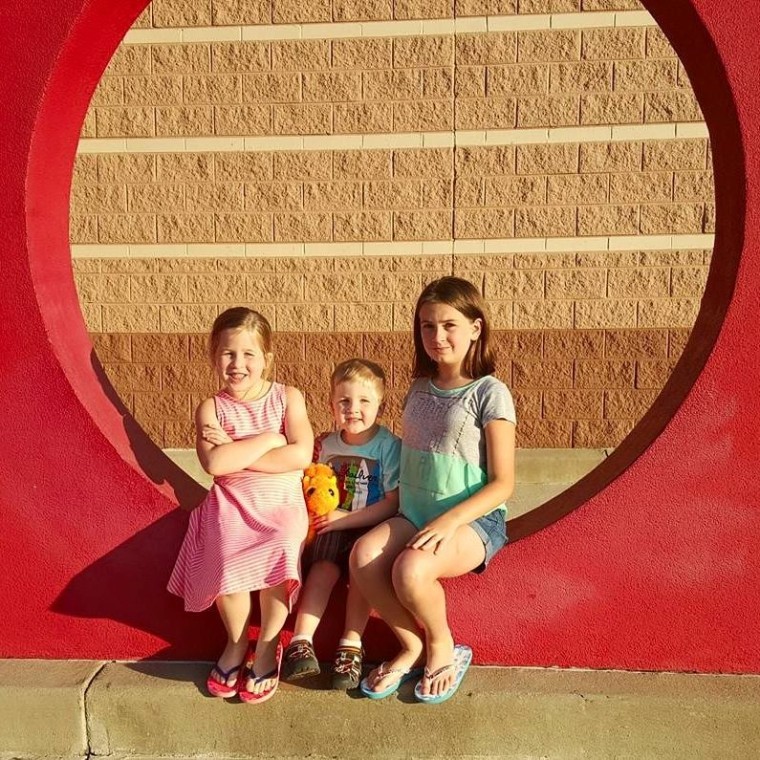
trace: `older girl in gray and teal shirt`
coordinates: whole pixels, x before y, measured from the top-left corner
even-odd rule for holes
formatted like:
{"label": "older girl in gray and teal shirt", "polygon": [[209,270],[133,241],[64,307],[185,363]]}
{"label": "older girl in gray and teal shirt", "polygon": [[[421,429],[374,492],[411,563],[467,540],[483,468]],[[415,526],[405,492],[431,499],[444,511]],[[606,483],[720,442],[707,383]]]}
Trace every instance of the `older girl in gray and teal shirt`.
{"label": "older girl in gray and teal shirt", "polygon": [[407,396],[404,410],[399,494],[400,514],[377,526],[358,541],[351,555],[351,575],[365,597],[392,629],[402,648],[397,656],[372,671],[361,683],[361,691],[373,700],[392,695],[404,681],[421,676],[414,690],[417,700],[429,703],[443,702],[454,695],[473,656],[469,647],[455,644],[447,622],[445,593],[439,579],[482,570],[506,541],[505,504],[514,488],[515,411],[509,389],[492,375],[495,366],[490,347],[485,305],[479,291],[466,280],[447,276],[428,285],[418,300],[414,318],[415,380]]}

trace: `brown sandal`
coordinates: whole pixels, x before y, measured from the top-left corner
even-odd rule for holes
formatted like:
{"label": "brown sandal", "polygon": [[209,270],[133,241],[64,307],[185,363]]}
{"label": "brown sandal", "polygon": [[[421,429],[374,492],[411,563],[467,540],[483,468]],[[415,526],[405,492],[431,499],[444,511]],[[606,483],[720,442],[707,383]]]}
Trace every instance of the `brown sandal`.
{"label": "brown sandal", "polygon": [[336,650],[335,658],[333,667],[332,684],[332,689],[337,690],[343,690],[354,689],[358,687],[361,679],[362,666],[363,660],[363,649],[350,646],[339,646]]}

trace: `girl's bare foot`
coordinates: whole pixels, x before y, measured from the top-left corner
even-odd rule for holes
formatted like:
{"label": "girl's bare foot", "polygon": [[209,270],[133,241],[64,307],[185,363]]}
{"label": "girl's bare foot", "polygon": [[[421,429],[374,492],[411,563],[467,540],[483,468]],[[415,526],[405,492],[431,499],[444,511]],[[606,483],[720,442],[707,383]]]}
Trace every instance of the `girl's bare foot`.
{"label": "girl's bare foot", "polygon": [[421,681],[420,690],[422,694],[435,696],[447,691],[454,682],[456,674],[453,668],[446,669],[434,678],[429,678],[427,674],[434,674],[442,668],[453,663],[454,659],[454,641],[448,631],[445,635],[427,640],[427,659],[425,667],[426,672]]}
{"label": "girl's bare foot", "polygon": [[369,688],[376,692],[381,692],[399,680],[400,672],[408,671],[420,664],[422,658],[423,648],[421,641],[419,646],[412,649],[402,649],[396,657],[391,660],[384,663],[385,667],[381,670],[382,666],[378,666],[371,671],[367,677],[367,684]]}
{"label": "girl's bare foot", "polygon": [[276,639],[269,642],[262,642],[260,639],[256,647],[254,665],[250,672],[250,676],[246,682],[245,689],[253,694],[259,694],[268,691],[273,688],[277,681],[279,676],[277,674],[269,678],[261,679],[262,676],[277,670],[277,652],[279,641]]}
{"label": "girl's bare foot", "polygon": [[224,679],[219,670],[228,673],[243,664],[248,646],[248,639],[243,639],[237,642],[228,641],[228,642],[217,662],[217,668],[212,671],[210,678],[225,685],[232,686],[236,684],[239,673],[238,671],[231,672],[227,680]]}

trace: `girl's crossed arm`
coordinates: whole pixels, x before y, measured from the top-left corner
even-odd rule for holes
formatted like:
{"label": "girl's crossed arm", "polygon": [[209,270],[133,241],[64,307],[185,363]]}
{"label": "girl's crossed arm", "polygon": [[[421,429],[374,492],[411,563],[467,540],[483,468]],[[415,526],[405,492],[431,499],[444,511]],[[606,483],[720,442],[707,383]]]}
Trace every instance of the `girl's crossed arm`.
{"label": "girl's crossed arm", "polygon": [[286,395],[285,430],[286,445],[276,448],[272,448],[250,465],[248,469],[268,473],[280,473],[306,469],[311,462],[314,445],[314,435],[307,413],[303,395],[299,390],[288,385],[285,390]]}
{"label": "girl's crossed arm", "polygon": [[407,547],[436,552],[452,539],[460,526],[466,525],[490,512],[509,498],[514,490],[515,476],[515,426],[512,422],[502,419],[495,419],[485,426],[486,445],[488,468],[488,482],[483,488],[448,511],[433,520],[424,527],[407,543]]}
{"label": "girl's crossed arm", "polygon": [[261,457],[271,450],[286,445],[286,439],[278,433],[264,433],[234,442],[220,427],[216,414],[214,399],[209,397],[201,403],[196,412],[196,449],[200,463],[207,472],[214,476],[226,475],[247,469]]}

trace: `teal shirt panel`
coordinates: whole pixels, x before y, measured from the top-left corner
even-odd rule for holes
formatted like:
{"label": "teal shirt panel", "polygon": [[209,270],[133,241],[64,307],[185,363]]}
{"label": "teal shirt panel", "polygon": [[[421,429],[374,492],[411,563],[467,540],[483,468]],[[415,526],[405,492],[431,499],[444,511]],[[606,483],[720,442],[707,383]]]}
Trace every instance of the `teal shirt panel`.
{"label": "teal shirt panel", "polygon": [[[402,490],[404,502],[403,514],[419,528],[436,517],[444,513],[481,489],[487,482],[487,473],[478,467],[446,455],[417,451],[402,446],[401,467],[404,478],[400,486]],[[433,489],[426,485],[433,484]]]}

